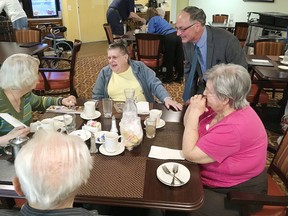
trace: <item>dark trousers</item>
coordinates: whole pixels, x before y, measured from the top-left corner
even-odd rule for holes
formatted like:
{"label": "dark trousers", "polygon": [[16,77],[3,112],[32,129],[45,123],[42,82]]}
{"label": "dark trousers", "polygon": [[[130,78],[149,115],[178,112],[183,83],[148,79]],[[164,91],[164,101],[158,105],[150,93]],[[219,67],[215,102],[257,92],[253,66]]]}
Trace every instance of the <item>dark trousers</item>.
{"label": "dark trousers", "polygon": [[[255,177],[245,182],[235,186],[227,188],[204,188],[204,202],[202,206],[197,210],[190,212],[185,212],[167,211],[165,216],[221,216],[240,216],[240,209],[238,205],[229,201],[226,194],[231,191],[237,190],[238,191],[248,192],[260,194],[267,194],[267,173],[265,169],[262,173]],[[261,206],[251,206],[251,211],[255,211],[261,208]]]}
{"label": "dark trousers", "polygon": [[164,46],[165,44],[164,58],[163,67],[166,67],[166,79],[172,79],[173,77],[173,71],[174,69],[178,77],[182,78],[183,77],[184,69],[184,56],[183,51],[181,38],[174,32],[165,36],[165,41]]}

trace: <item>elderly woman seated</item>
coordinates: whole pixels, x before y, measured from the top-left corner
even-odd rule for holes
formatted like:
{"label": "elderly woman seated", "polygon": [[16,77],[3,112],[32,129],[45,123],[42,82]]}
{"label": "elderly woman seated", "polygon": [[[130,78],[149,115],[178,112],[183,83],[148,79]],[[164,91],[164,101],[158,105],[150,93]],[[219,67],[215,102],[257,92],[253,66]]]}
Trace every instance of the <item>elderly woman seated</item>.
{"label": "elderly woman seated", "polygon": [[172,99],[160,80],[156,76],[155,72],[148,67],[143,63],[139,61],[131,60],[129,58],[127,49],[123,42],[119,41],[109,45],[108,52],[108,57],[109,65],[103,68],[100,72],[96,81],[92,94],[92,98],[98,100],[104,98],[111,98],[115,101],[125,101],[124,88],[134,88],[135,90],[136,101],[143,101],[154,102],[154,96],[156,96],[160,101],[164,103],[167,108],[171,106],[176,110],[181,110],[183,106]]}
{"label": "elderly woman seated", "polygon": [[[14,54],[7,58],[2,65],[0,71],[0,113],[8,113],[23,123],[29,126],[32,120],[32,111],[43,111],[51,105],[62,105],[67,106],[76,104],[76,98],[73,96],[68,96],[67,98],[38,96],[32,93],[32,91],[35,87],[38,80],[38,74],[39,60],[29,55],[23,54]],[[18,136],[24,136],[28,134],[30,130],[29,128],[15,128],[4,119],[0,118],[0,146],[6,145],[10,139],[12,139]]]}
{"label": "elderly woman seated", "polygon": [[[248,191],[261,194],[267,192],[267,178],[265,169],[267,149],[267,136],[266,131],[261,121],[256,113],[249,105],[246,98],[250,91],[251,82],[249,74],[245,68],[241,66],[232,64],[226,65],[223,64],[215,66],[205,74],[207,79],[206,88],[203,95],[195,95],[190,100],[190,104],[184,116],[184,123],[185,127],[182,146],[184,155],[186,159],[199,164],[201,171],[201,176],[204,187],[204,205],[190,215],[239,215],[239,206],[230,204],[226,199],[226,194],[230,191],[234,190],[243,191]],[[253,206],[254,210],[260,207]]]}

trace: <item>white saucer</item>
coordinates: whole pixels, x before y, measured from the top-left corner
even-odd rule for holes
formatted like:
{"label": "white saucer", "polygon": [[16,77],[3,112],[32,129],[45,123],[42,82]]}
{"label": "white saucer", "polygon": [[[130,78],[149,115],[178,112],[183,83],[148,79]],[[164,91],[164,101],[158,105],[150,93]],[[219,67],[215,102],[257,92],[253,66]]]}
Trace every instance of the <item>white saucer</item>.
{"label": "white saucer", "polygon": [[282,70],[288,70],[288,66],[283,65],[279,65],[278,68]]}
{"label": "white saucer", "polygon": [[[160,181],[161,182],[166,185],[175,187],[184,185],[185,184],[189,181],[190,177],[190,172],[187,167],[179,163],[171,162],[166,162],[168,163],[161,164],[157,169],[156,173],[157,177]],[[181,183],[175,179],[175,183],[176,184],[172,185],[171,184],[173,177],[172,175],[167,174],[163,171],[162,166],[165,165],[170,171],[172,173],[173,166],[174,164],[178,164],[178,171],[176,175],[180,180],[184,182],[185,183]]]}
{"label": "white saucer", "polygon": [[105,141],[105,133],[109,132],[107,131],[100,131],[98,132],[97,132],[94,134],[95,138],[95,142],[98,144],[103,144]]}
{"label": "white saucer", "polygon": [[279,58],[282,59],[284,58],[284,55],[280,55]]}
{"label": "white saucer", "polygon": [[[158,125],[156,125],[156,127],[157,129],[161,128],[165,126],[165,121],[162,119],[161,118]],[[145,119],[144,124],[146,127],[146,121]]]}
{"label": "white saucer", "polygon": [[282,59],[280,62],[280,63],[286,65],[288,65],[288,62],[286,60],[285,63]]}
{"label": "white saucer", "polygon": [[74,135],[78,136],[84,141],[88,140],[91,136],[91,132],[90,132],[86,130],[77,130],[72,132],[68,135]]}
{"label": "white saucer", "polygon": [[95,115],[91,117],[88,117],[82,112],[80,115],[81,118],[86,120],[90,120],[98,118],[102,115],[101,114],[99,111],[95,111]]}
{"label": "white saucer", "polygon": [[120,143],[118,143],[118,150],[117,150],[114,152],[107,152],[104,147],[104,145],[101,145],[99,148],[100,153],[107,156],[115,156],[121,154],[125,149],[125,147]]}

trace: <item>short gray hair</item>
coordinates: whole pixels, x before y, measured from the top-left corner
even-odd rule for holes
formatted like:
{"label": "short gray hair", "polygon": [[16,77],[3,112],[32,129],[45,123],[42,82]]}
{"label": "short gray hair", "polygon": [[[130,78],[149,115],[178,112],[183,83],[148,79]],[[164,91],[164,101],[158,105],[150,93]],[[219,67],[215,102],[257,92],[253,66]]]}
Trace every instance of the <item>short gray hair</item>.
{"label": "short gray hair", "polygon": [[92,166],[92,159],[89,151],[85,143],[78,137],[69,135],[65,135],[57,132],[41,130],[36,132],[32,139],[27,144],[23,146],[16,158],[15,163],[16,174],[19,179],[22,190],[29,203],[39,206],[42,209],[49,209],[64,201],[71,196],[75,195],[78,188],[88,180]]}
{"label": "short gray hair", "polygon": [[33,86],[38,80],[38,74],[39,60],[29,55],[25,54],[22,54],[18,53],[20,54],[15,54],[8,57],[3,63],[0,70],[0,88],[5,89],[12,89],[19,90],[24,88],[27,87]]}
{"label": "short gray hair", "polygon": [[206,23],[206,16],[205,12],[201,9],[196,7],[190,6],[185,7],[182,11],[183,11],[189,14],[190,16],[190,22],[192,23],[194,21],[199,21],[203,27]]}
{"label": "short gray hair", "polygon": [[249,74],[247,70],[243,66],[234,64],[220,64],[213,67],[205,73],[205,77],[212,82],[213,88],[217,97],[220,99],[224,99],[228,98],[230,102],[231,107],[235,109],[240,109],[244,107],[250,103],[246,99],[250,92],[251,86],[251,79]]}
{"label": "short gray hair", "polygon": [[125,55],[126,53],[128,56],[128,50],[125,42],[126,41],[121,40],[117,41],[113,43],[112,43],[108,46],[108,50],[119,49],[121,53]]}

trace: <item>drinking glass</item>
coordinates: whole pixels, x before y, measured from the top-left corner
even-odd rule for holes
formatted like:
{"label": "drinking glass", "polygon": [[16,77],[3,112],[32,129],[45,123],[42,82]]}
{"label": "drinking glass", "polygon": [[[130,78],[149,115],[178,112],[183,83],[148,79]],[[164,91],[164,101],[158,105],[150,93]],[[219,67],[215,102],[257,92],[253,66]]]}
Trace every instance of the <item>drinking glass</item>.
{"label": "drinking glass", "polygon": [[70,114],[65,114],[63,117],[64,122],[65,126],[65,127],[67,134],[69,134],[74,131],[76,130],[76,114],[72,113],[68,113]]}
{"label": "drinking glass", "polygon": [[146,124],[146,137],[149,138],[154,138],[156,134],[156,118],[147,117],[145,122]]}
{"label": "drinking glass", "polygon": [[103,98],[102,101],[103,109],[103,113],[105,118],[111,118],[112,116],[112,106],[113,102],[112,99],[108,98]]}

